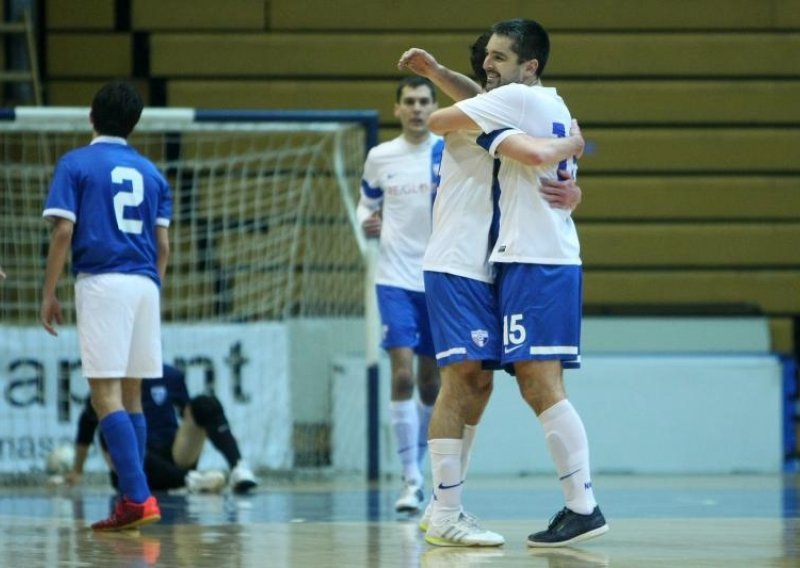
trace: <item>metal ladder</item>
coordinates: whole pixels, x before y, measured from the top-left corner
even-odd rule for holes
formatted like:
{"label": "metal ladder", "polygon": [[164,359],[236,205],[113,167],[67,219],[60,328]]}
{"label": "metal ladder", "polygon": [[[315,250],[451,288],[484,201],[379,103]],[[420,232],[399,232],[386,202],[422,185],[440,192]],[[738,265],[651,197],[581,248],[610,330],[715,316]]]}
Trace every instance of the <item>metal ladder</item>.
{"label": "metal ladder", "polygon": [[39,73],[36,49],[36,39],[30,11],[26,9],[23,14],[22,20],[15,22],[6,21],[0,22],[0,41],[7,35],[24,35],[28,65],[28,70],[8,70],[0,69],[0,83],[26,83],[31,86],[35,105],[42,106],[43,102],[41,83]]}

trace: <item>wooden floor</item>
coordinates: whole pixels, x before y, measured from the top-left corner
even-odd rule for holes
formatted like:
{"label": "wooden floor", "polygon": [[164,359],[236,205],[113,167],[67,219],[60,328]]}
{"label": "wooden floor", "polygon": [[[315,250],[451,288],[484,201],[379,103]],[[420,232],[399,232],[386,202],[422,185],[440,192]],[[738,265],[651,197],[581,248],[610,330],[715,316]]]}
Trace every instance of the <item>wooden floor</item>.
{"label": "wooden floor", "polygon": [[526,548],[525,540],[528,533],[544,528],[549,517],[560,508],[560,492],[554,480],[543,477],[500,479],[470,479],[465,491],[466,508],[481,517],[482,525],[506,536],[506,546],[495,549],[437,548],[426,545],[413,517],[398,516],[393,509],[397,482],[387,482],[371,485],[353,479],[327,482],[266,481],[255,494],[243,498],[230,495],[159,495],[163,516],[161,523],[143,528],[140,532],[97,534],[87,529],[90,523],[107,515],[112,496],[103,485],[76,489],[0,488],[0,567],[132,567],[161,566],[229,568],[233,567],[448,567],[491,566],[570,567],[618,566],[623,567],[800,567],[800,476],[596,476],[596,493],[612,530],[604,536],[574,548],[539,551]]}

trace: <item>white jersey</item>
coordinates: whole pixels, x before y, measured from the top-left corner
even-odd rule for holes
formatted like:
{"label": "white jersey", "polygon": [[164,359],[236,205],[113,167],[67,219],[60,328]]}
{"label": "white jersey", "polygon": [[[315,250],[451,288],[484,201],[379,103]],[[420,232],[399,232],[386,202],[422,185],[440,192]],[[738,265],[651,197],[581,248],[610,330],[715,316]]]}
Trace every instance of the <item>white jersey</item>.
{"label": "white jersey", "polygon": [[493,161],[490,155],[474,142],[480,133],[476,132],[454,132],[446,135],[440,173],[440,183],[434,205],[432,234],[425,255],[423,265],[425,271],[441,272],[492,283],[488,262],[489,244],[489,231],[491,224],[493,207],[491,198],[492,168]]}
{"label": "white jersey", "polygon": [[428,139],[418,144],[412,144],[402,136],[381,144],[371,149],[366,159],[362,181],[361,196],[358,207],[358,219],[361,224],[374,211],[382,209],[382,225],[380,239],[380,251],[376,275],[376,284],[394,286],[413,291],[424,291],[422,260],[431,231],[432,202],[436,187],[443,142],[440,137],[430,135]]}
{"label": "white jersey", "polygon": [[[578,235],[569,210],[552,208],[540,194],[540,178],[557,179],[557,168],[567,169],[575,176],[577,168],[576,160],[534,168],[510,159],[502,159],[498,174],[499,188],[499,234],[489,262],[545,264],[554,265],[581,264]],[[458,103],[458,107],[477,123],[487,135],[511,127],[536,137],[567,136],[571,122],[569,110],[554,88],[509,84]],[[496,138],[489,149],[492,155],[502,138]]]}

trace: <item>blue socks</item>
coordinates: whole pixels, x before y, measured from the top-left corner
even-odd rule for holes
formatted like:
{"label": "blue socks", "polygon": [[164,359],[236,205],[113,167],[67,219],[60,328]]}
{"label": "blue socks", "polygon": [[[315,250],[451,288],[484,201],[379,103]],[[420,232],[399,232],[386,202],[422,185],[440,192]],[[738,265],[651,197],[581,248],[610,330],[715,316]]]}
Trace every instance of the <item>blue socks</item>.
{"label": "blue socks", "polygon": [[147,424],[143,413],[129,413],[128,415],[135,432],[137,440],[137,445],[139,452],[140,462],[143,466],[145,460],[145,456],[147,437]]}
{"label": "blue socks", "polygon": [[110,456],[119,480],[119,487],[120,493],[134,503],[142,503],[151,495],[149,490],[140,459],[137,435],[131,419],[126,411],[122,410],[110,413],[101,420],[99,424],[107,445]]}

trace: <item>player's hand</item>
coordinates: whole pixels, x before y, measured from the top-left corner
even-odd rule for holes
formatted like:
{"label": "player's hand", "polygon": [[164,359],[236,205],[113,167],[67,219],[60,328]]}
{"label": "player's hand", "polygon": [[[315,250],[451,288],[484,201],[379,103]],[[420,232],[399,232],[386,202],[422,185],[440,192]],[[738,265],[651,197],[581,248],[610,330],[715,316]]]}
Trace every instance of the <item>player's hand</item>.
{"label": "player's hand", "polygon": [[80,484],[82,481],[83,474],[76,471],[72,470],[65,474],[64,479],[65,482],[68,486],[73,487]]}
{"label": "player's hand", "polygon": [[380,211],[376,211],[362,223],[362,228],[367,238],[378,238],[381,232],[382,222]]}
{"label": "player's hand", "polygon": [[540,178],[541,185],[540,192],[543,198],[548,202],[551,207],[558,209],[563,209],[574,210],[582,202],[582,191],[570,174],[564,170],[558,170],[559,180]]}
{"label": "player's hand", "polygon": [[398,70],[408,70],[418,75],[425,77],[429,77],[435,73],[439,66],[438,62],[431,54],[424,50],[419,48],[411,48],[402,54],[398,62]]}
{"label": "player's hand", "polygon": [[40,321],[48,333],[54,336],[59,335],[53,323],[63,324],[63,318],[60,304],[58,300],[54,295],[43,299],[40,311]]}
{"label": "player's hand", "polygon": [[577,119],[572,119],[569,133],[571,137],[572,136],[579,137],[580,147],[579,152],[575,154],[575,158],[581,158],[583,154],[584,150],[585,142],[582,136],[581,130],[578,123]]}
{"label": "player's hand", "polygon": [[3,270],[1,265],[0,268],[0,278],[4,279],[6,278],[6,274]]}

